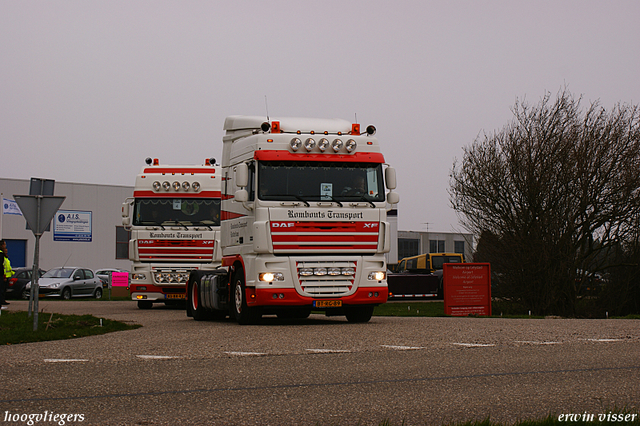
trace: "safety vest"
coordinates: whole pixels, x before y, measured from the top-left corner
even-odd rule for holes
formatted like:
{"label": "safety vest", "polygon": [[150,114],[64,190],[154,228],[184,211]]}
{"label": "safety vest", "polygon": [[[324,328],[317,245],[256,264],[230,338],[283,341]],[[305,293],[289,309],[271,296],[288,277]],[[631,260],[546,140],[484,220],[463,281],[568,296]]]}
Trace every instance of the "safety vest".
{"label": "safety vest", "polygon": [[13,277],[12,276],[16,273],[12,270],[9,258],[5,256],[4,259],[4,276],[7,278]]}

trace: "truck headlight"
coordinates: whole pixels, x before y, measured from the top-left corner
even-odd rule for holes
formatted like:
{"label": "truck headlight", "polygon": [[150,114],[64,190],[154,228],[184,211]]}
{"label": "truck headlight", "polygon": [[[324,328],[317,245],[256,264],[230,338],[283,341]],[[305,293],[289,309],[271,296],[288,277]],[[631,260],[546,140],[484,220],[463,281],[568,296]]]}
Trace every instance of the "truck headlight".
{"label": "truck headlight", "polygon": [[135,273],[131,275],[132,280],[145,280],[146,278],[145,274],[143,273]]}
{"label": "truck headlight", "polygon": [[349,139],[346,144],[345,147],[348,153],[352,152],[356,149],[357,145],[356,141],[352,139]]}
{"label": "truck headlight", "polygon": [[344,144],[344,142],[343,141],[339,139],[335,139],[331,144],[334,151],[335,152],[341,151],[340,150]]}
{"label": "truck headlight", "polygon": [[278,272],[274,273],[268,272],[264,273],[259,274],[259,280],[264,282],[283,281],[284,281],[284,276],[282,273]]}
{"label": "truck headlight", "polygon": [[368,278],[369,280],[376,281],[381,281],[385,279],[386,273],[383,271],[377,271],[369,273]]}

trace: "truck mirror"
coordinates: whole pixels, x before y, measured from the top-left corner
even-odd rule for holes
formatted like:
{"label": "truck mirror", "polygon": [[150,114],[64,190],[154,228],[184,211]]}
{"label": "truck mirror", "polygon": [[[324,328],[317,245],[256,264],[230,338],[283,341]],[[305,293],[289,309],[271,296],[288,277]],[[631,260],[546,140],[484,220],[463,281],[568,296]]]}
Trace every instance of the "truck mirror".
{"label": "truck mirror", "polygon": [[131,222],[130,213],[130,205],[127,201],[122,204],[122,225],[126,227],[130,226]]}
{"label": "truck mirror", "polygon": [[235,191],[235,195],[234,197],[235,201],[239,202],[244,203],[248,201],[248,194],[247,190],[243,189],[242,189]]}
{"label": "truck mirror", "polygon": [[385,171],[385,177],[386,185],[388,189],[392,190],[396,189],[397,185],[396,178],[396,173],[394,168],[392,167],[387,167]]}
{"label": "truck mirror", "polygon": [[399,203],[399,194],[395,192],[389,192],[387,195],[387,202],[392,205],[395,204]]}
{"label": "truck mirror", "polygon": [[244,188],[248,186],[248,167],[246,163],[241,163],[236,166],[235,172],[236,184],[239,188]]}

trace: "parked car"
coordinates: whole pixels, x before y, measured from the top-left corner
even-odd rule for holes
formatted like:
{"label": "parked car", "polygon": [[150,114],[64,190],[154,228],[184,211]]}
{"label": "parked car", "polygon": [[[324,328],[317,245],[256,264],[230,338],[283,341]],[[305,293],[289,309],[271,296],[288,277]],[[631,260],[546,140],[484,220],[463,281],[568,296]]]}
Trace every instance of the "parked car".
{"label": "parked car", "polygon": [[[5,298],[25,299],[29,299],[29,291],[25,287],[32,279],[33,268],[22,267],[20,268],[12,268],[15,273],[9,280]],[[40,268],[40,277],[46,272]]]}
{"label": "parked car", "polygon": [[[52,268],[38,279],[40,296],[59,296],[64,299],[69,299],[73,297],[90,297],[101,298],[103,293],[102,282],[95,274],[93,270],[87,268],[69,267]],[[31,289],[31,281],[26,287]]]}
{"label": "parked car", "polygon": [[113,268],[103,268],[105,269],[100,269],[95,271],[95,273],[102,282],[103,289],[104,288],[108,288],[109,281],[110,275],[113,272],[126,272],[128,273],[129,271],[121,269]]}

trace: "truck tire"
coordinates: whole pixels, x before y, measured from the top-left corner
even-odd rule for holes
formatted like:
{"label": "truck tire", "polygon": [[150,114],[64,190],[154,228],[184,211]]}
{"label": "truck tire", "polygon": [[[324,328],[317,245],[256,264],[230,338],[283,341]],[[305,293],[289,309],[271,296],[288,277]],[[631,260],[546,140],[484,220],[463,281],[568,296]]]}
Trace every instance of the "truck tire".
{"label": "truck tire", "polygon": [[200,298],[200,294],[201,276],[193,274],[188,283],[187,304],[187,310],[190,310],[193,318],[197,321],[202,321],[211,319],[211,312],[202,306]]}
{"label": "truck tire", "polygon": [[153,307],[153,303],[152,301],[144,300],[139,300],[137,303],[138,308],[141,309],[150,309]]}
{"label": "truck tire", "polygon": [[259,322],[261,318],[261,315],[258,309],[248,307],[246,301],[246,288],[243,269],[238,269],[233,276],[233,290],[232,288],[233,299],[231,305],[231,309],[233,310],[233,314],[237,322],[242,325],[255,324]]}
{"label": "truck tire", "polygon": [[372,306],[357,306],[353,307],[345,307],[345,315],[349,323],[363,323],[368,322],[371,318],[373,313],[374,307]]}

